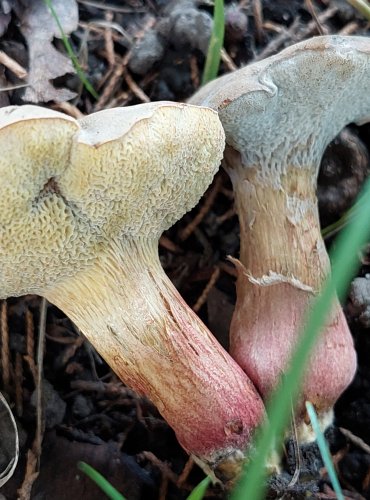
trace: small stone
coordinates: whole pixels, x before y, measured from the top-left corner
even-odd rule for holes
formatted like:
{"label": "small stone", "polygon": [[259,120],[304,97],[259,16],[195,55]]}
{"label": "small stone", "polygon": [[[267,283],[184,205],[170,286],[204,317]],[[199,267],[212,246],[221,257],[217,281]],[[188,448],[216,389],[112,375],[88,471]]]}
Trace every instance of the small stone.
{"label": "small stone", "polygon": [[[42,387],[43,393],[43,400],[45,416],[45,424],[46,428],[50,429],[54,427],[62,422],[64,417],[66,408],[66,404],[61,398],[57,392],[49,382],[44,378]],[[32,394],[30,402],[31,408],[36,412],[37,398],[37,391],[35,390]]]}
{"label": "small stone", "polygon": [[72,412],[75,417],[80,418],[85,418],[91,414],[94,408],[93,404],[91,401],[81,394],[78,394],[74,399],[72,407]]}
{"label": "small stone", "polygon": [[165,49],[163,40],[155,30],[149,30],[144,36],[132,49],[131,57],[128,65],[130,70],[136,74],[143,75],[149,71],[156,63],[162,59]]}

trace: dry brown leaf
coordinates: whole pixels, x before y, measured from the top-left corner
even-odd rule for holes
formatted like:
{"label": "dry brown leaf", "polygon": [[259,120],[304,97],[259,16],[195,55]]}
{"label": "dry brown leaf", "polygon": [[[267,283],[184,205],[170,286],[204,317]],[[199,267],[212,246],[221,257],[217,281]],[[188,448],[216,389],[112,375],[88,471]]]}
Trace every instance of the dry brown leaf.
{"label": "dry brown leaf", "polygon": [[[62,54],[51,44],[54,37],[61,38],[60,30],[46,5],[44,0],[28,0],[24,8],[18,6],[17,15],[21,22],[20,29],[27,42],[29,51],[29,71],[28,86],[23,97],[24,101],[36,103],[40,102],[55,101],[60,102],[72,99],[77,94],[65,88],[55,88],[50,81],[66,74],[75,72],[71,60],[66,56]],[[75,0],[53,0],[52,4],[66,35],[77,29],[78,19],[78,8]]]}

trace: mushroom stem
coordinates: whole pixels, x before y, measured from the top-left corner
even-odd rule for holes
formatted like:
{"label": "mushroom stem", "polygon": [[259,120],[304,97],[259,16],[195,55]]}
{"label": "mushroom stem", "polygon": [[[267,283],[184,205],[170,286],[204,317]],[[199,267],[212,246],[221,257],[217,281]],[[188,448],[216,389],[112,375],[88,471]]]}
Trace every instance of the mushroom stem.
{"label": "mushroom stem", "polygon": [[[300,334],[303,321],[314,295],[318,293],[329,270],[329,262],[321,236],[315,188],[321,159],[326,147],[345,126],[351,122],[364,123],[370,116],[369,80],[370,62],[370,40],[364,37],[322,36],[296,44],[275,55],[217,79],[202,87],[190,100],[194,104],[202,104],[217,110],[224,128],[227,146],[224,157],[224,165],[232,180],[240,226],[241,249],[237,285],[237,302],[230,330],[230,352],[251,378],[263,396],[267,398],[284,373]],[[332,305],[329,318],[309,362],[297,404],[297,417],[302,439],[306,441],[314,438],[313,431],[307,435],[305,400],[311,401],[321,416],[323,427],[327,426],[333,405],[350,382],[356,370],[356,356],[351,335],[337,299]]]}
{"label": "mushroom stem", "polygon": [[[230,176],[233,183],[236,210],[239,217],[241,237],[240,246],[240,260],[247,267],[251,282],[262,285],[284,282],[289,282],[294,286],[313,293],[318,291],[329,269],[329,259],[321,236],[316,195],[316,180],[312,173],[313,168],[287,168],[286,172],[278,178],[258,176],[258,168],[243,168],[239,154],[227,146],[224,165]],[[233,164],[229,162],[231,155]]]}
{"label": "mushroom stem", "polygon": [[157,102],[125,108],[113,108],[76,120],[57,112],[32,106],[0,108],[0,179],[0,298],[35,293],[44,296],[70,316],[125,383],[150,398],[175,431],[182,446],[208,469],[214,469],[220,479],[230,484],[240,470],[253,431],[264,416],[264,406],[255,388],[239,366],[216,341],[197,317],[186,305],[162,270],[158,256],[158,242],[160,235],[196,204],[211,182],[219,166],[224,148],[224,133],[216,112],[207,108],[167,102]]}
{"label": "mushroom stem", "polygon": [[[304,318],[313,298],[330,269],[329,262],[320,230],[315,186],[316,180],[312,173],[315,168],[289,168],[278,178],[258,175],[258,168],[243,168],[239,153],[227,146],[224,163],[233,183],[236,209],[240,224],[240,261],[235,261],[238,273],[237,286],[237,303],[230,330],[230,353],[248,374],[260,392],[266,395],[271,393],[298,340]],[[339,303],[335,298],[329,320],[312,356],[306,372],[304,390],[298,403],[299,438],[302,443],[316,439],[312,430],[305,422],[305,399],[309,399],[315,406],[324,429],[332,422],[332,408],[338,397],[352,380],[356,364],[356,358],[351,335]],[[322,381],[327,379],[330,372],[330,382],[322,391]]]}
{"label": "mushroom stem", "polygon": [[[237,364],[227,354],[183,300],[163,271],[159,262],[156,239],[136,238],[115,241],[86,269],[47,290],[44,295],[71,318],[121,379],[131,387],[151,400],[175,431],[181,445],[207,466],[216,470],[223,480],[229,480],[241,466],[246,445],[250,442],[253,431],[264,416],[263,404],[251,383]],[[223,472],[225,464],[231,468]]]}

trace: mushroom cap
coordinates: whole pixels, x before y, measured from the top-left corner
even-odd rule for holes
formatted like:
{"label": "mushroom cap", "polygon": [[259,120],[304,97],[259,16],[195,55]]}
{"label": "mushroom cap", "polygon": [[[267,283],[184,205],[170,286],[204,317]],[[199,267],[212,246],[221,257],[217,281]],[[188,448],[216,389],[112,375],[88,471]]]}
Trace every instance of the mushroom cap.
{"label": "mushroom cap", "polygon": [[370,120],[370,37],[320,36],[291,46],[276,55],[233,72],[206,84],[188,102],[208,106],[218,111],[226,134],[226,142],[240,152],[244,166],[257,166],[267,177],[270,173],[283,174],[286,167],[312,167],[317,171],[324,149],[347,123]]}
{"label": "mushroom cap", "polygon": [[216,113],[210,109],[178,103],[157,102],[124,108],[108,109],[77,120],[58,112],[35,106],[8,107],[0,109],[0,226],[0,297],[16,296],[28,293],[43,293],[46,288],[86,267],[115,239],[136,238],[156,238],[195,205],[210,183],[219,166],[224,146],[224,134]]}

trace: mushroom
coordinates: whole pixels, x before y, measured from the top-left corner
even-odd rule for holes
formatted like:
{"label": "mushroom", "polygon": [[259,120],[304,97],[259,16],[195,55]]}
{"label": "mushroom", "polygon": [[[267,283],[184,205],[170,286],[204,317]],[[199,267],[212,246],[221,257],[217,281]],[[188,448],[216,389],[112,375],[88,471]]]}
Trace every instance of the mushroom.
{"label": "mushroom", "polygon": [[228,480],[237,473],[253,431],[265,414],[262,400],[244,372],[220,345],[186,304],[163,271],[158,256],[158,240],[161,233],[194,206],[211,181],[219,165],[224,145],[224,134],[216,113],[210,109],[176,103],[160,102],[122,108],[110,109],[76,120],[61,113],[35,106],[9,107],[0,109],[0,283],[0,296],[4,298],[32,293],[44,296],[68,315],[122,380],[138,392],[149,397],[175,431],[180,444],[206,468],[215,469],[222,479]]}
{"label": "mushroom", "polygon": [[[265,398],[272,392],[284,371],[299,337],[304,316],[314,296],[319,292],[324,279],[329,272],[329,259],[321,236],[317,205],[316,187],[320,160],[328,143],[350,122],[370,119],[370,39],[361,37],[321,36],[294,45],[274,56],[243,68],[209,83],[191,98],[190,103],[208,106],[218,111],[226,136],[224,166],[231,178],[240,225],[240,261],[236,261],[238,273],[237,284],[237,301],[230,329],[231,353]],[[356,357],[351,334],[337,299],[320,339],[311,356],[296,410],[300,440],[307,443],[315,438],[312,429],[306,424],[305,399],[313,402],[324,429],[332,421],[333,405],[352,379],[356,369]]]}

